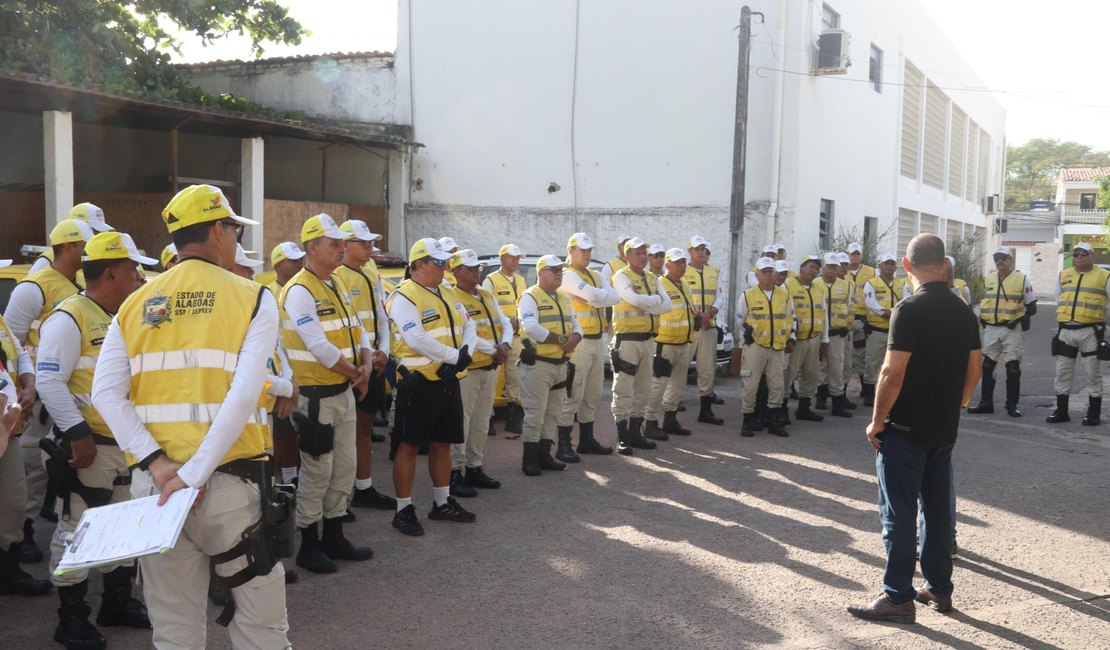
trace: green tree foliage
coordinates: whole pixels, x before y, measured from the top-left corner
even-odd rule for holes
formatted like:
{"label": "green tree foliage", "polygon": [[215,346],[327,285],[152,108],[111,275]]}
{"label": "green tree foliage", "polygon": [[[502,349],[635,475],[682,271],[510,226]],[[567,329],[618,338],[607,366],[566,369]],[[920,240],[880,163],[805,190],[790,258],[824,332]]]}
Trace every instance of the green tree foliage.
{"label": "green tree foliage", "polygon": [[814,248],[822,255],[828,252],[846,252],[850,243],[860,243],[862,247],[862,259],[864,264],[874,266],[880,252],[887,252],[883,248],[883,242],[892,239],[897,224],[893,222],[879,233],[871,232],[865,238],[863,226],[859,223],[848,227],[837,224],[827,250],[816,244]]}
{"label": "green tree foliage", "polygon": [[974,231],[953,242],[948,242],[946,246],[946,253],[954,259],[954,277],[964,279],[971,292],[973,306],[983,299],[985,279],[983,272],[984,264],[984,239]]}
{"label": "green tree foliage", "polygon": [[254,56],[262,55],[265,43],[299,44],[305,30],[277,0],[133,0],[127,3],[114,0],[0,0],[0,66],[8,70],[42,75],[61,82],[100,87],[110,91],[182,101],[277,116],[273,111],[229,94],[210,95],[186,81],[171,64],[171,53],[180,54],[180,42],[167,31],[172,24],[209,44],[232,33],[250,36]]}
{"label": "green tree foliage", "polygon": [[1035,138],[1020,146],[1007,146],[1006,190],[1006,210],[1013,211],[1028,210],[1030,200],[1051,198],[1055,193],[1059,171],[1066,167],[1093,167],[1110,166],[1110,152],[1095,151],[1089,146],[1070,141],[1064,142],[1055,139]]}

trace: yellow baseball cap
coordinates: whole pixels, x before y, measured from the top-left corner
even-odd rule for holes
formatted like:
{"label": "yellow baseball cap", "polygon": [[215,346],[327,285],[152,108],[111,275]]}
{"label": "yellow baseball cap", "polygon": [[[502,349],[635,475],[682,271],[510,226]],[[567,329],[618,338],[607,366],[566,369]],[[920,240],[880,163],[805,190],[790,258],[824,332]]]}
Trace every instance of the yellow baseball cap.
{"label": "yellow baseball cap", "polygon": [[449,268],[453,270],[461,266],[476,267],[481,267],[482,263],[472,249],[462,249],[453,254],[449,262]]}
{"label": "yellow baseball cap", "polygon": [[106,224],[103,209],[91,203],[86,202],[75,205],[71,208],[68,214],[68,218],[81,220],[87,222],[93,230],[99,232],[112,231],[116,229]]}
{"label": "yellow baseball cap", "polygon": [[49,242],[51,246],[74,242],[82,241],[87,242],[94,238],[94,233],[88,224],[84,221],[76,219],[65,219],[58,223],[52,230],[49,237]]}
{"label": "yellow baseball cap", "polygon": [[407,261],[411,263],[426,257],[431,257],[438,260],[447,260],[451,258],[452,254],[445,251],[439,241],[433,238],[422,238],[413,244]]}
{"label": "yellow baseball cap", "polygon": [[341,240],[346,240],[352,238],[352,234],[339,229],[334,220],[331,216],[325,213],[320,213],[306,220],[301,230],[301,240],[303,245],[309,241],[323,237]]}
{"label": "yellow baseball cap", "polygon": [[499,251],[498,255],[521,256],[523,253],[522,249],[518,246],[511,243],[509,243],[502,246]]}
{"label": "yellow baseball cap", "polygon": [[623,245],[623,250],[627,255],[628,251],[643,247],[643,248],[647,248],[647,243],[639,237],[632,237],[626,241]]}
{"label": "yellow baseball cap", "polygon": [[128,234],[115,231],[99,233],[86,243],[84,261],[115,260],[130,259],[140,264],[153,265],[158,264],[157,260],[141,255],[133,240]]}
{"label": "yellow baseball cap", "polygon": [[294,260],[300,260],[307,254],[294,243],[290,241],[286,241],[278,244],[271,252],[271,264],[275,266],[282,261],[287,259]]}
{"label": "yellow baseball cap", "polygon": [[164,269],[165,267],[177,257],[178,253],[175,245],[171,243],[164,248],[160,256],[160,262]]}
{"label": "yellow baseball cap", "polygon": [[161,214],[170,233],[189,226],[225,219],[231,219],[237,223],[247,226],[257,226],[259,222],[244,218],[235,214],[221,190],[213,185],[192,185],[178,192],[167,205]]}
{"label": "yellow baseball cap", "polygon": [[591,238],[585,233],[580,232],[572,235],[568,241],[567,248],[576,247],[582,250],[591,250],[594,246]]}
{"label": "yellow baseball cap", "polygon": [[536,270],[537,274],[541,271],[548,268],[562,268],[566,266],[565,262],[554,255],[548,255],[540,256],[536,264]]}
{"label": "yellow baseball cap", "polygon": [[364,221],[355,219],[349,219],[338,226],[340,230],[350,235],[350,238],[368,242],[372,242],[382,239],[382,235],[371,232]]}

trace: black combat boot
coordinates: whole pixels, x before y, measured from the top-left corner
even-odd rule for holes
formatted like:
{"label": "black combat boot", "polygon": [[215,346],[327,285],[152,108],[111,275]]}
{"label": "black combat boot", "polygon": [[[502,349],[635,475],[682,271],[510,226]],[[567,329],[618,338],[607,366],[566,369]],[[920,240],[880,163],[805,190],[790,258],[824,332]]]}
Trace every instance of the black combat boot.
{"label": "black combat boot", "polygon": [[538,444],[538,452],[537,461],[541,470],[548,471],[560,471],[566,469],[566,463],[561,462],[552,457],[551,450],[555,441],[548,439],[541,439]]}
{"label": "black combat boot", "polygon": [[527,476],[538,476],[542,474],[538,459],[539,451],[539,442],[524,442],[522,454],[522,472]]}
{"label": "black combat boot", "polygon": [[1096,426],[1100,424],[1101,407],[1102,399],[1101,397],[1089,397],[1089,403],[1086,417],[1082,421],[1082,425],[1087,426]]}
{"label": "black combat boot", "polygon": [[724,400],[717,396],[712,390],[709,395],[709,396],[713,405],[724,405]]}
{"label": "black combat boot", "polygon": [[323,552],[332,560],[364,561],[373,558],[373,552],[370,547],[360,546],[355,546],[344,536],[342,518],[323,518],[323,534],[321,544]]}
{"label": "black combat boot", "polygon": [[644,425],[643,432],[644,437],[652,440],[665,441],[669,440],[669,436],[659,427],[659,422],[656,420],[646,420]]}
{"label": "black combat boot", "polygon": [[795,412],[795,417],[800,421],[811,421],[816,422],[823,421],[823,416],[813,412],[810,407],[810,398],[802,397],[798,399],[798,406]]}
{"label": "black combat boot", "polygon": [[789,435],[785,428],[787,420],[787,415],[788,407],[783,406],[772,411],[772,417],[771,422],[768,428],[769,432],[780,437],[785,437]]}
{"label": "black combat boot", "polygon": [[828,407],[828,400],[830,396],[828,384],[824,384],[817,387],[816,399],[815,399],[813,408],[820,410],[826,410]]}
{"label": "black combat boot", "polygon": [[295,559],[295,563],[299,566],[305,568],[314,573],[334,573],[339,569],[334,561],[325,554],[321,546],[319,535],[319,523],[314,523],[307,527],[300,529],[302,538],[301,546]]}
{"label": "black combat boot", "polygon": [[857,403],[851,401],[848,397],[847,390],[847,386],[845,386],[845,391],[843,395],[844,400],[843,401],[844,407],[851,410],[855,410],[858,406]]}
{"label": "black combat boot", "polygon": [[863,384],[863,406],[874,406],[875,396],[875,384]]}
{"label": "black combat boot", "polygon": [[993,402],[993,395],[997,381],[992,377],[984,375],[982,379],[981,394],[978,405],[968,408],[968,413],[973,414],[990,414],[994,413]]}
{"label": "black combat boot", "polygon": [[847,405],[848,401],[846,395],[840,395],[836,396],[832,396],[832,406],[831,415],[842,417],[853,417],[853,413]]}
{"label": "black combat boot", "polygon": [[473,487],[467,484],[464,479],[462,469],[453,469],[451,472],[449,488],[449,492],[451,496],[463,498],[470,498],[478,496],[477,490]]}
{"label": "black combat boot", "polygon": [[17,558],[20,563],[36,563],[40,562],[44,559],[44,555],[35,542],[34,537],[33,519],[25,519],[23,527],[23,539],[16,543],[17,549]]}
{"label": "black combat boot", "polygon": [[1051,423],[1069,422],[1070,418],[1068,414],[1069,402],[1069,395],[1056,395],[1057,405],[1056,410],[1046,418],[1046,422]]}
{"label": "black combat boot", "polygon": [[581,459],[575,452],[571,440],[572,436],[573,426],[557,426],[558,445],[555,458],[565,463],[579,463]]}
{"label": "black combat boot", "polygon": [[628,429],[629,423],[626,419],[616,422],[616,424],[618,439],[617,453],[628,456],[633,455],[633,449],[629,442],[629,438]]}
{"label": "black combat boot", "polygon": [[756,419],[756,415],[753,412],[748,414],[743,414],[742,421],[741,436],[746,437],[754,437],[755,430],[753,424]]}
{"label": "black combat boot", "polygon": [[59,621],[54,634],[54,640],[64,645],[67,650],[103,650],[107,645],[107,641],[88,620],[91,610],[85,599],[89,583],[85,580],[73,586],[58,587],[60,606],[58,610]]}
{"label": "black combat boot", "polygon": [[490,489],[499,489],[502,483],[486,474],[481,466],[477,467],[468,467],[466,470],[466,480],[467,484],[475,488]]}
{"label": "black combat boot", "polygon": [[773,418],[777,411],[784,425],[788,425],[793,424],[789,416],[789,410],[788,401],[784,401],[780,406],[780,408],[776,409],[771,413]]}
{"label": "black combat boot", "polygon": [[628,425],[628,431],[627,435],[629,443],[632,447],[640,449],[651,450],[656,448],[656,443],[650,440],[645,439],[641,433],[643,425],[644,419],[642,418],[630,418]]}
{"label": "black combat boot", "polygon": [[523,423],[524,411],[520,404],[510,401],[507,405],[506,423],[504,429],[509,439],[514,439],[519,438],[523,431]]}
{"label": "black combat boot", "polygon": [[715,415],[712,410],[713,402],[712,396],[702,396],[700,403],[700,410],[697,421],[716,425],[722,425],[724,420]]}
{"label": "black combat boot", "polygon": [[1011,417],[1020,417],[1023,415],[1017,407],[1020,395],[1021,367],[1021,362],[1016,360],[1006,362],[1006,401],[1005,406],[1007,414]]}
{"label": "black combat boot", "polygon": [[143,603],[132,597],[132,589],[133,567],[121,567],[103,575],[104,590],[101,603],[96,620],[97,625],[108,627],[122,626],[140,629],[151,629],[151,624],[147,610]]}
{"label": "black combat boot", "polygon": [[37,580],[22,570],[18,560],[18,543],[13,543],[8,550],[0,552],[0,595],[36,596],[45,595],[54,587],[49,580]]}
{"label": "black combat boot", "polygon": [[677,411],[668,411],[664,413],[664,419],[662,427],[662,431],[669,435],[673,435],[686,436],[691,435],[691,431],[681,426],[677,419]]}
{"label": "black combat boot", "polygon": [[585,454],[608,455],[613,453],[613,448],[602,445],[595,440],[593,433],[593,422],[584,423],[579,422],[579,442],[576,450],[578,454]]}

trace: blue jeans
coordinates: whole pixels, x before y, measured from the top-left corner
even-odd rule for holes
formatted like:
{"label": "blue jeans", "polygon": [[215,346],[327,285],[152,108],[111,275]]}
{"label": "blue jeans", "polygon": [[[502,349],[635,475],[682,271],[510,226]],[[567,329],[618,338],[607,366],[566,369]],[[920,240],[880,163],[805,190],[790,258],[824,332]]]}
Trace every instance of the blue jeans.
{"label": "blue jeans", "polygon": [[[953,546],[956,542],[956,504],[954,480],[954,471],[953,474],[953,479],[950,484],[949,491],[949,503],[950,515],[952,523],[952,534]],[[925,523],[923,514],[920,514],[918,519],[919,521],[919,533],[918,538],[919,542],[923,535]],[[924,509],[921,498],[919,496],[918,503],[919,510],[923,512]]]}
{"label": "blue jeans", "polygon": [[893,603],[900,604],[913,600],[916,594],[913,579],[917,562],[916,549],[918,499],[921,499],[924,522],[921,532],[921,569],[926,581],[926,588],[937,596],[948,596],[953,592],[951,551],[953,526],[949,493],[952,483],[951,446],[927,448],[915,444],[903,435],[891,432],[880,435],[881,448],[876,455],[879,507],[887,558],[883,589]]}

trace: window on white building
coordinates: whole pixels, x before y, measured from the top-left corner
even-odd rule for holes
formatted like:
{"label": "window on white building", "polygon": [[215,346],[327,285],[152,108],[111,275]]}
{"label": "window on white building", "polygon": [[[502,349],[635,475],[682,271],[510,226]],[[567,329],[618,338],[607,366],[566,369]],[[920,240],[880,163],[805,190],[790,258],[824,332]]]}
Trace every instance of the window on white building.
{"label": "window on white building", "polygon": [[822,4],[822,26],[823,30],[840,28],[840,15],[827,4]]}
{"label": "window on white building", "polygon": [[1097,193],[1082,193],[1080,196],[1080,204],[1079,206],[1081,210],[1093,210],[1097,208]]}
{"label": "window on white building", "polygon": [[869,80],[875,92],[882,93],[882,77],[883,53],[881,49],[872,44],[870,50],[869,76]]}
{"label": "window on white building", "polygon": [[871,217],[865,216],[863,225],[864,229],[864,241],[870,240],[874,236],[878,236],[878,219],[875,217]]}
{"label": "window on white building", "polygon": [[825,199],[820,199],[819,229],[819,239],[818,244],[821,249],[829,249],[832,236],[834,213],[834,201]]}

